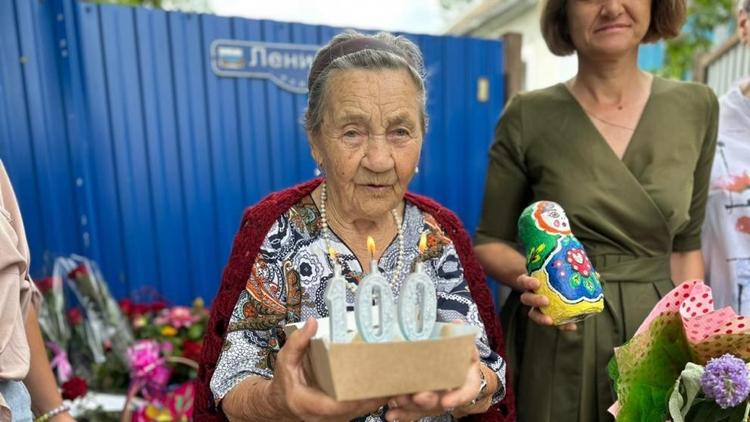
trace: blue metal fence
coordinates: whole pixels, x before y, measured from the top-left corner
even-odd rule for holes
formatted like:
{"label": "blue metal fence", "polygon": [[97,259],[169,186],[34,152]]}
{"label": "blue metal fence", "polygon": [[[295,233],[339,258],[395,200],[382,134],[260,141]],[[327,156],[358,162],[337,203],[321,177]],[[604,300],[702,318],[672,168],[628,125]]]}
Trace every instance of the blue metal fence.
{"label": "blue metal fence", "polygon": [[[196,296],[213,298],[243,209],[270,192],[312,177],[314,168],[300,121],[307,97],[284,90],[264,79],[216,77],[211,68],[210,49],[213,40],[228,39],[322,45],[342,29],[329,27],[168,12],[147,9],[95,5],[68,0],[0,0],[0,154],[13,180],[22,209],[33,255],[32,275],[39,277],[47,274],[56,255],[80,253],[98,261],[116,296],[121,297],[143,286],[153,285],[171,302],[186,303]],[[502,45],[499,41],[407,34],[422,48],[429,73],[429,112],[431,121],[413,190],[429,195],[456,211],[470,230],[477,224],[491,133],[504,101]],[[489,84],[487,100],[478,99],[480,77]]]}
{"label": "blue metal fence", "polygon": [[663,40],[657,43],[647,44],[642,45],[639,52],[639,66],[646,71],[656,72],[664,67],[666,46]]}

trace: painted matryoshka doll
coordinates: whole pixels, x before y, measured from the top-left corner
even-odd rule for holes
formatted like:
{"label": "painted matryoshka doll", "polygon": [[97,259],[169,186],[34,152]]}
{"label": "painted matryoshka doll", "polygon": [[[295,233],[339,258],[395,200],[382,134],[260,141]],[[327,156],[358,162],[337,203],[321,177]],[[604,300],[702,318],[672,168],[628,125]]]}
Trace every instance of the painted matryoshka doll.
{"label": "painted matryoshka doll", "polygon": [[556,326],[571,322],[577,322],[592,314],[603,311],[604,297],[598,274],[592,266],[581,244],[571,232],[570,225],[563,209],[559,204],[549,201],[539,201],[528,206],[522,213],[518,221],[519,236],[525,250],[527,259],[527,270],[530,276],[540,281],[540,287],[535,293],[546,296],[551,304],[539,310],[543,313],[551,317]]}

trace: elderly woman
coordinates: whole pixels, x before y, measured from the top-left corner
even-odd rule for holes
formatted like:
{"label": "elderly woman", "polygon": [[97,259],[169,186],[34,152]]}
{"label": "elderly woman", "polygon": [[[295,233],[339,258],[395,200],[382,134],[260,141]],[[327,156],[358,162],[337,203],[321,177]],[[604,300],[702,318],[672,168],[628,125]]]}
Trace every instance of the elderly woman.
{"label": "elderly woman", "polygon": [[[514,290],[502,312],[508,344],[508,360],[514,371],[520,421],[610,421],[607,409],[615,399],[607,369],[614,348],[630,338],[659,299],[679,281],[703,277],[700,235],[716,138],[718,105],[714,94],[705,86],[662,79],[638,69],[639,45],[677,35],[685,18],[685,0],[547,0],[540,25],[549,49],[557,55],[577,54],[578,73],[571,81],[515,97],[502,114],[491,150],[484,207],[474,250],[489,274]],[[567,212],[573,233],[579,238],[604,282],[605,311],[574,326],[551,327],[551,319],[536,309],[548,305],[546,297],[530,293],[540,285],[526,274],[525,259],[516,249],[516,221],[523,208],[536,199],[559,202]]]}
{"label": "elderly woman", "polygon": [[[325,177],[285,191],[274,193],[245,213],[212,313],[211,326],[215,331],[206,339],[197,400],[198,420],[224,417],[239,420],[417,420],[450,420],[454,416],[486,412],[504,396],[505,364],[500,355],[501,337],[482,272],[472,254],[469,239],[454,215],[431,201],[405,192],[419,160],[427,117],[422,58],[416,46],[406,39],[382,33],[372,37],[348,31],[332,39],[315,57],[309,77],[309,98],[305,121],[313,156]],[[312,386],[302,368],[303,355],[317,327],[315,319],[329,314],[323,296],[334,265],[327,251],[332,247],[349,285],[346,301],[352,305],[357,285],[370,258],[365,239],[371,235],[379,247],[375,257],[395,296],[417,256],[420,233],[427,232],[429,246],[426,267],[438,294],[438,319],[445,321],[460,320],[483,329],[476,342],[477,351],[462,387],[448,392],[423,392],[412,395],[339,403]],[[306,319],[306,325],[284,340],[282,326]],[[497,407],[487,414],[499,419]]]}

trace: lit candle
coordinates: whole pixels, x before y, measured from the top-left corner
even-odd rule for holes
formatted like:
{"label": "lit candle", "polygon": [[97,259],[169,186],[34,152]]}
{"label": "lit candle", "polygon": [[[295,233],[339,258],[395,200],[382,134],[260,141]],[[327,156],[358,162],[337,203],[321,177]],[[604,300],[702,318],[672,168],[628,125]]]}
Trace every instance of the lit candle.
{"label": "lit candle", "polygon": [[419,256],[416,263],[415,271],[408,276],[400,291],[398,308],[400,329],[405,338],[410,341],[426,339],[430,337],[436,321],[436,290],[434,284],[430,278],[424,271],[423,255],[426,249],[426,235],[423,231],[419,243]]}
{"label": "lit candle", "polygon": [[333,264],[333,277],[329,282],[325,292],[325,301],[328,308],[329,318],[330,341],[334,343],[343,343],[347,341],[347,337],[346,296],[347,280],[341,275],[341,267],[338,263],[335,250],[330,246],[328,252]]}
{"label": "lit candle", "polygon": [[[374,240],[368,236],[367,245],[371,258],[370,265],[370,272],[361,280],[356,295],[355,317],[358,331],[365,342],[382,342],[390,340],[392,336],[391,331],[396,319],[393,294],[387,281],[379,271],[375,257],[376,248]],[[377,291],[378,301],[378,315],[379,319],[377,330],[372,320],[372,304]]]}

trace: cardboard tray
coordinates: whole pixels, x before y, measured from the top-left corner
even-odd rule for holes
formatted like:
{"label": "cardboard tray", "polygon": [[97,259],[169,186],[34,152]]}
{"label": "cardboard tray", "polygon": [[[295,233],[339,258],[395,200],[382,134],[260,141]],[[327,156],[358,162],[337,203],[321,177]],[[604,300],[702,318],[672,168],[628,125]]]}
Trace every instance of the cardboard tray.
{"label": "cardboard tray", "polygon": [[[448,323],[436,323],[432,337],[427,340],[409,342],[399,339],[390,342],[376,343],[364,343],[357,337],[350,343],[329,343],[328,338],[328,318],[320,318],[318,322],[318,331],[312,340],[307,355],[308,373],[312,375],[314,384],[328,395],[339,401],[386,397],[425,391],[453,389],[463,385],[470,364],[476,337],[480,332],[478,327]],[[285,332],[289,335],[305,323],[298,323],[285,326]],[[353,318],[350,314],[349,331],[354,331]]]}

